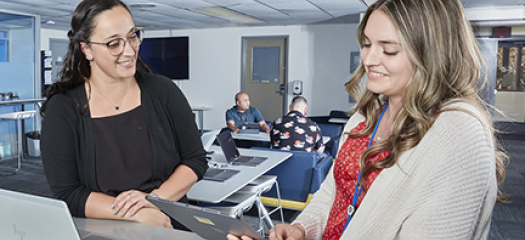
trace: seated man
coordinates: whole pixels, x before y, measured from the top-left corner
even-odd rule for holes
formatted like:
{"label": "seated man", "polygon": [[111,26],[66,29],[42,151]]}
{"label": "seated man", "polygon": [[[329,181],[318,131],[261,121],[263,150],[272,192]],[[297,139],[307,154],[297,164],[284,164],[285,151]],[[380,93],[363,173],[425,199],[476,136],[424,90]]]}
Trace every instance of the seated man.
{"label": "seated man", "polygon": [[293,99],[291,104],[289,107],[290,112],[286,115],[275,120],[272,125],[271,136],[271,147],[286,150],[291,150],[313,152],[311,151],[323,152],[325,147],[322,141],[322,133],[317,124],[304,116],[307,108],[307,102],[305,98],[301,96],[298,96]]}
{"label": "seated man", "polygon": [[262,115],[259,110],[254,107],[250,106],[249,96],[245,92],[240,92],[235,95],[236,106],[234,106],[230,109],[226,111],[226,118],[227,124],[230,129],[233,133],[239,133],[239,127],[244,123],[259,123],[259,125],[266,133],[270,133],[270,129],[266,123]]}

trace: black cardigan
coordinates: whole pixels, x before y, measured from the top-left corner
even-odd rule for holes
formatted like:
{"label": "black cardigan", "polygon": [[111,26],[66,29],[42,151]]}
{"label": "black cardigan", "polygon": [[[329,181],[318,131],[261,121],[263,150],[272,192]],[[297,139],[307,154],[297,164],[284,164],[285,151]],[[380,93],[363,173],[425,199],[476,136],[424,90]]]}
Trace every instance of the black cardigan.
{"label": "black cardigan", "polygon": [[[66,202],[73,216],[78,217],[85,217],[85,207],[86,201],[91,192],[100,192],[96,179],[94,139],[89,108],[85,107],[87,98],[84,85],[80,85],[64,94],[58,94],[49,99],[43,120],[41,140],[41,155],[47,180],[55,197]],[[141,91],[141,105],[146,108],[150,140],[153,153],[154,162],[152,183],[158,188],[172,174],[178,165],[183,164],[192,169],[201,180],[208,166],[199,133],[193,117],[192,111],[185,97],[178,87],[165,77],[138,71],[135,76]]]}

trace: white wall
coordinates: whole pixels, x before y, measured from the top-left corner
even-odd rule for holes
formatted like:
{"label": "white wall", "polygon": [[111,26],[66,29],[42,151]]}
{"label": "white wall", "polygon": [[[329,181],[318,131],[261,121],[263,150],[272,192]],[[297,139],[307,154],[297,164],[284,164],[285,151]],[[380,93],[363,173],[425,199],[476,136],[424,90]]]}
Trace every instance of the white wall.
{"label": "white wall", "polygon": [[212,109],[204,113],[204,125],[206,129],[225,127],[225,111],[234,104],[233,97],[241,88],[241,76],[242,38],[260,36],[288,36],[289,41],[288,58],[288,81],[303,80],[303,94],[309,101],[309,108],[307,116],[326,115],[332,110],[347,110],[351,107],[348,96],[344,89],[344,83],[349,79],[350,51],[360,51],[355,39],[357,24],[337,24],[329,25],[266,27],[228,28],[187,30],[157,31],[146,31],[145,37],[189,36],[190,42],[190,80],[178,82],[192,105],[210,106]]}
{"label": "white wall", "polygon": [[40,50],[49,50],[50,48],[49,43],[49,39],[51,38],[64,39],[68,40],[67,33],[67,31],[58,30],[50,29],[41,29],[40,40],[41,45],[40,46]]}
{"label": "white wall", "polygon": [[[303,94],[309,101],[309,108],[307,116],[326,115],[332,110],[349,110],[351,106],[348,96],[344,89],[344,83],[349,79],[350,51],[359,51],[359,47],[356,41],[357,24],[332,24],[330,25],[295,26],[229,28],[180,30],[146,31],[144,37],[168,37],[189,36],[190,43],[190,81],[176,81],[192,105],[211,106],[211,110],[204,112],[204,125],[205,129],[220,128],[225,126],[225,111],[234,104],[233,97],[241,88],[241,73],[242,37],[271,36],[288,36],[288,81],[303,80]],[[67,38],[67,32],[54,30],[42,29],[41,49],[49,49],[49,38]]]}

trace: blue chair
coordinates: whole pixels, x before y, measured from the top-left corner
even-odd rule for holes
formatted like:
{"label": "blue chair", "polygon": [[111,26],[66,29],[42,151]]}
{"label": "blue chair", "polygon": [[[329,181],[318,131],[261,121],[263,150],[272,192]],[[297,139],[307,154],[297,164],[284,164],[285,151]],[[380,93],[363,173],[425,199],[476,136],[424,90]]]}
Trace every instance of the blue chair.
{"label": "blue chair", "polygon": [[318,124],[318,125],[321,129],[323,136],[328,136],[332,139],[326,145],[325,151],[324,152],[331,155],[334,158],[338,157],[337,156],[338,149],[339,145],[339,140],[343,130],[343,125],[339,124],[332,124],[328,123],[324,124],[320,123],[322,124]]}
{"label": "blue chair", "polygon": [[[332,156],[322,153],[294,151],[289,151],[256,147],[251,148],[253,149],[271,151],[279,151],[292,152],[293,156],[269,171],[264,175],[272,175],[277,176],[277,181],[279,185],[281,198],[282,207],[291,209],[302,210],[307,206],[316,190],[317,191],[327,175],[330,168],[333,162]],[[261,200],[265,205],[278,206],[278,196],[274,187],[273,189],[261,195]]]}
{"label": "blue chair", "polygon": [[345,111],[335,110],[331,110],[333,111],[330,111],[329,115],[321,116],[309,116],[307,117],[318,124],[326,124],[331,123],[328,121],[332,118],[335,118],[348,119],[349,117]]}

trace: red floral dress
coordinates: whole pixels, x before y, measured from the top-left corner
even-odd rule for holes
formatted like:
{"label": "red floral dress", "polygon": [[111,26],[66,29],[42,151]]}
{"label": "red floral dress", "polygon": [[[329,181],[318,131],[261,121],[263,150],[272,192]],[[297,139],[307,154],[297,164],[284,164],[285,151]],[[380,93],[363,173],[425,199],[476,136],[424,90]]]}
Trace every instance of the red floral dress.
{"label": "red floral dress", "polygon": [[[366,149],[371,136],[361,136],[363,137],[348,138],[341,149],[334,167],[334,176],[336,188],[336,193],[335,200],[331,209],[325,230],[323,236],[323,240],[335,240],[340,239],[347,217],[348,206],[351,204],[354,194],[356,182],[360,170],[359,165],[359,161],[362,154]],[[373,171],[366,176],[366,186],[368,189],[381,171],[381,169]],[[378,154],[371,156],[371,160],[369,164],[382,160],[389,154],[389,151],[383,151]],[[362,122],[350,131],[354,133],[358,132],[366,127],[366,122]],[[357,202],[357,207],[359,207],[365,195],[362,190]]]}

